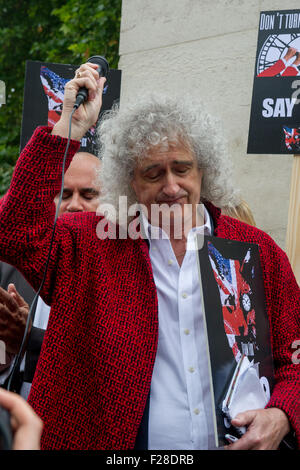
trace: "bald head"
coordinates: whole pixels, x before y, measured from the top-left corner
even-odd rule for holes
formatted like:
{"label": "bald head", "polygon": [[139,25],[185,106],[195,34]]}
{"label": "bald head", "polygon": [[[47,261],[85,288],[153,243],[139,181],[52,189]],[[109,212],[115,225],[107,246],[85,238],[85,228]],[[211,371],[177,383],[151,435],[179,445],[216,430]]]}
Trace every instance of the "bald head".
{"label": "bald head", "polygon": [[[96,171],[100,166],[100,160],[92,154],[85,152],[79,152],[74,155],[72,162],[65,174],[64,181],[64,189],[59,214],[60,215],[67,212],[95,212],[99,203],[99,189],[97,185]],[[55,203],[58,204],[58,195],[55,199]]]}

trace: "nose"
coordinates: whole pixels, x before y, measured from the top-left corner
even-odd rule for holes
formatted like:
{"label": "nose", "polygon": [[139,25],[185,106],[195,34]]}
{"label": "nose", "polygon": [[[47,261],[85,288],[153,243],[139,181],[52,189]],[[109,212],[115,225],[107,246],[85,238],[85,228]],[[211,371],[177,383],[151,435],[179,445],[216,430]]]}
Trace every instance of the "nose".
{"label": "nose", "polygon": [[73,193],[73,194],[66,207],[66,211],[69,212],[79,212],[83,211],[83,208],[80,197],[78,194]]}
{"label": "nose", "polygon": [[170,172],[166,175],[163,187],[163,192],[167,197],[171,199],[177,196],[181,189],[176,179],[176,176]]}

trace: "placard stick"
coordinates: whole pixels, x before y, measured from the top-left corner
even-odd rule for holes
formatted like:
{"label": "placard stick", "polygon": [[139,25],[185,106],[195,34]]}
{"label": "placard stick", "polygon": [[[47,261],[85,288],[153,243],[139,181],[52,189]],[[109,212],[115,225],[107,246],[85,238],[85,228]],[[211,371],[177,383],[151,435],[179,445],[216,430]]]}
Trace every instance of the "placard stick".
{"label": "placard stick", "polygon": [[292,170],[291,185],[289,206],[288,221],[286,243],[286,251],[288,256],[298,284],[300,284],[300,155],[294,155]]}

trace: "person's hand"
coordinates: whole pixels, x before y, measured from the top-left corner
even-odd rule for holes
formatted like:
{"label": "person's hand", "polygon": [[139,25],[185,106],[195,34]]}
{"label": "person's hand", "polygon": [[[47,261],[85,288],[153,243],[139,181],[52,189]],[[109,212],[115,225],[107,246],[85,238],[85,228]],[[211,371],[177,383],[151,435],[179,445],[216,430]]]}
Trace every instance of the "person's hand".
{"label": "person's hand", "polygon": [[296,58],[292,65],[298,66],[300,63],[300,54],[298,51],[296,54]]}
{"label": "person's hand", "polygon": [[225,447],[225,449],[232,450],[274,450],[278,449],[280,443],[284,437],[290,430],[290,423],[285,413],[278,408],[271,408],[267,409],[260,409],[243,412],[238,414],[231,422],[233,426],[237,427],[246,426],[248,431],[236,442]]}
{"label": "person's hand", "polygon": [[14,284],[9,284],[7,291],[0,287],[0,339],[4,342],[7,354],[16,354],[20,348],[24,333],[29,310],[29,305],[17,291]]}
{"label": "person's hand", "polygon": [[292,47],[289,47],[287,52],[284,57],[285,60],[288,61],[295,55],[296,55],[297,51],[298,50]]}
{"label": "person's hand", "polygon": [[52,131],[52,135],[59,135],[66,138],[68,137],[69,123],[70,116],[73,109],[78,91],[82,87],[86,87],[88,90],[88,99],[84,103],[83,102],[75,112],[72,119],[71,138],[79,141],[85,134],[97,121],[102,103],[102,95],[106,77],[99,77],[97,70],[98,65],[88,62],[89,63],[82,64],[76,72],[75,78],[69,81],[65,86],[63,108],[60,119],[55,125]]}
{"label": "person's hand", "polygon": [[26,401],[20,396],[12,392],[0,388],[0,406],[8,410],[11,416],[11,423],[13,434],[13,450],[40,450],[40,440],[43,428],[43,424],[41,420]]}

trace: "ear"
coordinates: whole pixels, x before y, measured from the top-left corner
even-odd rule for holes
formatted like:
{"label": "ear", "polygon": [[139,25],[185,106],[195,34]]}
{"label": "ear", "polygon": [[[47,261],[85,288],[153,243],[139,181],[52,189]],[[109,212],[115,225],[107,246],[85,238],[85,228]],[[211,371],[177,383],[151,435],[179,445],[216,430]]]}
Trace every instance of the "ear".
{"label": "ear", "polygon": [[135,176],[133,176],[130,182],[130,185],[136,195],[136,185]]}
{"label": "ear", "polygon": [[202,181],[203,175],[203,169],[198,168],[198,173],[200,180],[201,181]]}

